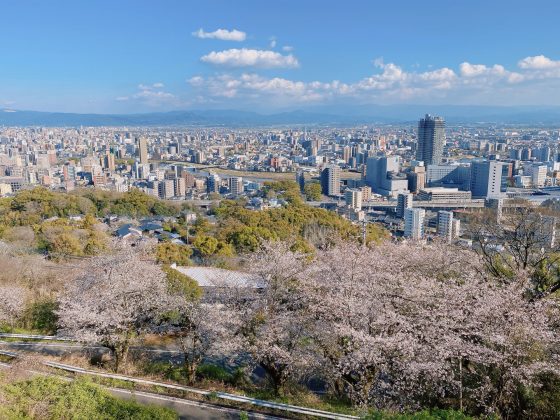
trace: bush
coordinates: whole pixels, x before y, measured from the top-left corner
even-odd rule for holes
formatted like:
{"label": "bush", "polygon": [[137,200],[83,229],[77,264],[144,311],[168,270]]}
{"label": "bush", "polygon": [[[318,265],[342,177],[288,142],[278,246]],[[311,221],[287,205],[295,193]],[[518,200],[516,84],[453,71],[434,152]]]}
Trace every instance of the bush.
{"label": "bush", "polygon": [[224,368],[220,366],[211,364],[201,364],[197,369],[197,376],[203,379],[206,379],[230,383],[233,382],[233,375]]}
{"label": "bush", "polygon": [[29,305],[24,315],[24,323],[26,328],[39,331],[48,335],[56,333],[57,323],[58,318],[56,312],[58,305],[55,300],[48,298],[44,298],[34,302]]}

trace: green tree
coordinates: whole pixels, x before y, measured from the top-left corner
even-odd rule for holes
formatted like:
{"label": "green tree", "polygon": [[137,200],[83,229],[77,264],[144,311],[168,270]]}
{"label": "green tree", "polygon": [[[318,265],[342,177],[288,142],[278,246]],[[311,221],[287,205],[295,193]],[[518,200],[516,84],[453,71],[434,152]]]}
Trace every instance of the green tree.
{"label": "green tree", "polygon": [[156,259],[159,263],[166,264],[170,264],[174,263],[181,266],[185,266],[191,264],[190,258],[192,255],[192,249],[188,246],[177,244],[171,243],[161,243],[157,245],[156,252]]}
{"label": "green tree", "polygon": [[310,182],[305,184],[304,189],[304,193],[308,201],[318,201],[321,199],[322,191],[321,184],[317,182]]}

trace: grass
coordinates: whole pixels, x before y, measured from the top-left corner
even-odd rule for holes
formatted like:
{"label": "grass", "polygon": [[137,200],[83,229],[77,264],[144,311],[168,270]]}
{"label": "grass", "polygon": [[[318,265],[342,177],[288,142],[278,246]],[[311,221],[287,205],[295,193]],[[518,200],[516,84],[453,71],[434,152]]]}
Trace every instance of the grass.
{"label": "grass", "polygon": [[0,386],[0,399],[3,403],[0,407],[0,418],[8,420],[31,419],[59,420],[68,419],[84,420],[89,419],[112,420],[168,420],[177,419],[178,415],[169,409],[152,406],[142,405],[133,401],[119,399],[110,395],[110,393],[85,378],[79,378],[74,381],[66,381],[52,377],[38,376],[31,379],[13,382],[4,381]]}

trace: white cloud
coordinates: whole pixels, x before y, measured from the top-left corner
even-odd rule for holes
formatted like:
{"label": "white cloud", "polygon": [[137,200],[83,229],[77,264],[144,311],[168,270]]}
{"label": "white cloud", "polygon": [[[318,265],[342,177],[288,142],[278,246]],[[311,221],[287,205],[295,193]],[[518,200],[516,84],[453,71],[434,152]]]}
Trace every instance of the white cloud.
{"label": "white cloud", "polygon": [[193,32],[192,35],[198,38],[203,39],[217,39],[227,41],[233,41],[240,42],[246,40],[246,33],[242,31],[235,29],[231,30],[223,29],[218,29],[212,32],[205,32],[202,28],[197,31]]}
{"label": "white cloud", "polygon": [[283,55],[275,51],[250,49],[243,48],[241,49],[231,49],[217,52],[213,51],[208,54],[201,57],[201,61],[215,65],[231,67],[249,67],[272,68],[294,68],[300,66],[297,58],[291,54],[287,55]]}
{"label": "white cloud", "polygon": [[179,103],[178,98],[172,93],[161,90],[164,86],[160,81],[152,84],[139,84],[137,93],[129,95],[116,97],[115,100],[120,101],[135,101],[144,103],[151,106],[174,105]]}
{"label": "white cloud", "polygon": [[277,41],[275,37],[271,37],[270,39],[269,48],[273,49],[274,48],[276,47],[277,43]]}
{"label": "white cloud", "polygon": [[286,45],[282,47],[282,50],[286,52],[292,52],[294,49],[294,47],[289,45]]}
{"label": "white cloud", "polygon": [[[550,64],[560,62],[524,59],[519,62],[532,64],[519,64],[520,70],[509,70],[499,64],[488,65],[465,62],[458,65],[456,70],[450,67],[430,68],[425,71],[407,70],[394,63],[385,63],[381,57],[373,61],[376,70],[373,74],[349,84],[336,80],[328,82],[295,80],[279,77],[266,77],[252,73],[245,73],[241,75],[221,74],[207,77],[195,76],[188,81],[198,95],[214,101],[233,99],[258,104],[267,101],[275,106],[314,102],[337,101],[356,103],[400,103],[414,101],[425,103],[435,102],[444,103],[486,103],[511,105],[517,103],[528,103],[539,97],[548,98],[551,91],[558,91],[560,84],[560,64],[556,68]],[[238,50],[230,54],[229,49],[219,58],[215,57],[210,61],[234,67],[253,65],[257,67],[258,59],[252,55],[248,58]]]}
{"label": "white cloud", "polygon": [[560,68],[560,60],[558,61],[553,60],[543,55],[536,56],[530,56],[523,59],[518,62],[518,66],[522,69],[531,69],[540,70],[555,69]]}

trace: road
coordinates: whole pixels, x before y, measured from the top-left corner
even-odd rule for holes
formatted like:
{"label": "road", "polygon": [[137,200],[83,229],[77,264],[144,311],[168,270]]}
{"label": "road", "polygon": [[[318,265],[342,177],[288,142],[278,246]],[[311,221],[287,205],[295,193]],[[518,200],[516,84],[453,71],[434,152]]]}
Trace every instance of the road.
{"label": "road", "polygon": [[[242,411],[237,409],[224,407],[217,405],[191,400],[177,398],[140,391],[133,391],[117,388],[104,387],[113,395],[118,398],[133,400],[146,405],[153,405],[168,408],[176,412],[180,419],[221,420],[236,420],[240,419]],[[247,412],[248,418],[258,420],[280,420],[287,418],[266,415],[258,413]],[[0,368],[5,369],[10,369],[10,365],[6,363],[0,363]],[[35,371],[28,371],[34,374],[43,374],[43,373]],[[63,376],[53,375],[65,380],[69,379]]]}
{"label": "road", "polygon": [[[109,391],[116,397],[127,399],[132,399],[142,404],[162,406],[173,410],[178,414],[180,419],[215,420],[239,420],[241,411],[235,409],[218,406],[200,402],[159,395],[137,391],[130,391],[121,389],[109,388]],[[247,413],[250,419],[276,420],[283,418],[254,413]]]}

